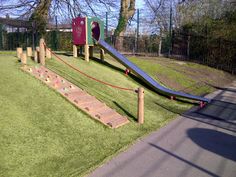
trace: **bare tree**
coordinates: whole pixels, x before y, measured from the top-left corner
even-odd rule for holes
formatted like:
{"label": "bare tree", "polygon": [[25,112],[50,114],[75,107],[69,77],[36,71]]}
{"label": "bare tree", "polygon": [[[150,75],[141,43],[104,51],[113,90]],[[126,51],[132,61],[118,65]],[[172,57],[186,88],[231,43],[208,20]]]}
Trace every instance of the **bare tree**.
{"label": "bare tree", "polygon": [[124,33],[126,29],[128,22],[128,21],[132,16],[133,18],[133,16],[135,12],[135,0],[121,0],[120,11],[118,24],[115,31],[115,36],[123,36]]}
{"label": "bare tree", "polygon": [[22,19],[28,19],[36,22],[37,28],[41,31],[45,31],[45,26],[49,19],[54,19],[55,15],[59,17],[58,19],[62,21],[71,21],[71,19],[81,14],[82,15],[99,16],[97,17],[104,15],[103,11],[108,11],[112,8],[117,7],[117,2],[114,0],[82,0],[84,1],[76,0],[18,0],[11,2],[8,0],[1,0],[0,5],[0,14],[9,14],[12,16]]}
{"label": "bare tree", "polygon": [[160,56],[161,53],[162,41],[163,34],[168,32],[169,28],[169,24],[170,18],[169,19],[170,13],[171,1],[161,0],[145,0],[145,3],[147,7],[147,13],[150,18],[149,19],[149,23],[152,24],[153,28],[156,32],[159,32],[159,48],[158,52]]}

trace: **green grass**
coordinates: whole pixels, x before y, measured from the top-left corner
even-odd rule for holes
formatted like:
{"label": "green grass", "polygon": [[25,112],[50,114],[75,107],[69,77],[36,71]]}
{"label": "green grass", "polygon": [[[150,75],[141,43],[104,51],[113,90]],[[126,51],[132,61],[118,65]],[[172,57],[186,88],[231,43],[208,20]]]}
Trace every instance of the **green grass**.
{"label": "green grass", "polygon": [[[1,142],[0,147],[0,176],[9,176],[13,177],[22,176],[82,176],[101,164],[128,146],[140,137],[160,128],[166,124],[180,113],[190,108],[190,104],[182,103],[170,100],[156,94],[149,90],[145,89],[145,123],[141,126],[136,123],[137,99],[137,95],[132,92],[114,89],[101,84],[87,78],[74,71],[68,67],[54,59],[47,61],[47,67],[61,75],[115,109],[121,114],[127,116],[131,122],[124,126],[114,130],[106,127],[92,119],[76,108],[57,93],[46,86],[36,79],[20,70],[20,65],[15,57],[11,54],[2,53],[0,57],[0,138]],[[131,78],[124,75],[123,71],[111,68],[94,61],[87,63],[80,59],[75,59],[71,57],[61,56],[66,60],[84,72],[104,81],[123,87],[133,88],[137,88],[141,85]],[[154,76],[156,68],[161,69],[160,65],[153,66],[153,64],[132,59],[132,61],[138,64],[145,70]],[[163,73],[173,75],[173,77],[187,77],[182,75],[176,75],[175,71],[163,71]],[[110,63],[122,68],[119,64],[109,60]]]}

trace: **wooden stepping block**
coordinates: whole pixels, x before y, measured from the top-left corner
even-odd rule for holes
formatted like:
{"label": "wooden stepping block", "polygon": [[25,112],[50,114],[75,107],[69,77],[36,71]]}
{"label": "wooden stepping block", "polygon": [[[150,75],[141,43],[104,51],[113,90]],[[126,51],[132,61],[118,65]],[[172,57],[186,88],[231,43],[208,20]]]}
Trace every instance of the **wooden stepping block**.
{"label": "wooden stepping block", "polygon": [[43,66],[39,66],[41,67],[22,67],[22,69],[32,75],[36,78],[40,80],[51,88],[54,89],[58,92],[69,101],[77,107],[85,112],[93,118],[107,126],[111,128],[117,128],[130,122],[129,121],[126,117],[125,117],[121,115],[114,110],[110,108],[105,104],[100,101],[93,96],[90,95],[85,91],[68,81],[62,77],[51,71]]}

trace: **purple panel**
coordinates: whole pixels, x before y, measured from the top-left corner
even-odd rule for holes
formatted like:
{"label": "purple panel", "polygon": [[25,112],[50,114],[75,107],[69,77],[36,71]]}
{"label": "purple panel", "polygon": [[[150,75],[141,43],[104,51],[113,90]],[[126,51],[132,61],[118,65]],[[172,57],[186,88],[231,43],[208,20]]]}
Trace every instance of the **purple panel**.
{"label": "purple panel", "polygon": [[72,20],[72,30],[73,44],[76,45],[85,45],[86,43],[86,27],[85,29],[86,22],[85,24],[86,20],[85,18],[78,17]]}
{"label": "purple panel", "polygon": [[101,39],[100,38],[100,28],[98,23],[96,22],[92,22],[92,37],[96,39],[97,40]]}

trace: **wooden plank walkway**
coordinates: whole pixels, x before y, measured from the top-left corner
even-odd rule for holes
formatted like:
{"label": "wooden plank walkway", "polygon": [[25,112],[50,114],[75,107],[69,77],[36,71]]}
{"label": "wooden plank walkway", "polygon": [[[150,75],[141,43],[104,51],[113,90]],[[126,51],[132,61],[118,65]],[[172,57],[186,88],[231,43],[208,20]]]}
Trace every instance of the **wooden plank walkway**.
{"label": "wooden plank walkway", "polygon": [[26,66],[21,69],[29,73],[44,83],[58,92],[69,101],[80,109],[85,112],[93,118],[97,120],[107,126],[111,128],[117,128],[130,122],[129,121],[126,117],[125,117],[121,115],[114,110],[110,108],[104,103],[103,103],[97,99],[93,96],[90,95],[85,91],[55,73],[43,66],[37,67],[32,67]]}

